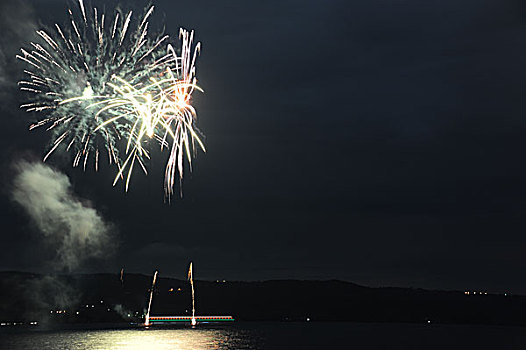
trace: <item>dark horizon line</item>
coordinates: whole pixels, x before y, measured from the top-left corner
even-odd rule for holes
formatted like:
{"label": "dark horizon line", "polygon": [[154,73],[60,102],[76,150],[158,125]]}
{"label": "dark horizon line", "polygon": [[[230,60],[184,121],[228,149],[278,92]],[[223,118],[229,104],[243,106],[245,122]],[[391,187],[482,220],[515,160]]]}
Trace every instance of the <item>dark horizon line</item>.
{"label": "dark horizon line", "polygon": [[[254,283],[277,282],[317,282],[322,283],[335,282],[353,285],[357,287],[371,289],[419,290],[427,292],[454,293],[476,292],[482,295],[481,290],[471,289],[460,290],[456,289],[432,289],[410,286],[405,287],[397,286],[370,286],[346,280],[333,278],[327,279],[293,279],[287,278],[285,279],[246,280],[239,280],[217,279],[213,280],[201,279],[193,279],[196,281],[214,283]],[[0,270],[0,274],[8,273],[17,274],[25,274],[45,276],[64,276],[97,275],[113,275],[118,277],[120,273],[100,272],[68,272],[44,273],[15,270]],[[502,292],[489,292],[485,290],[487,296],[493,296],[505,294],[508,296],[521,297],[526,296],[526,294],[517,294],[510,291]],[[180,281],[182,282],[187,281],[185,278],[165,277],[158,275],[157,279],[164,279]],[[125,274],[138,276],[142,276],[146,278],[150,278],[153,276],[138,272],[125,272]]]}

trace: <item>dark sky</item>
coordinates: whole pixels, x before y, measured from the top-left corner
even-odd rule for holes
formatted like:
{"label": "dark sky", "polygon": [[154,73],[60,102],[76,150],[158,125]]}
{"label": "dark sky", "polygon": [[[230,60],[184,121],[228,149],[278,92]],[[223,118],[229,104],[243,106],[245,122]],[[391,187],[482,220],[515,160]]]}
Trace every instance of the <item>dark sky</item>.
{"label": "dark sky", "polygon": [[[165,20],[168,32],[176,34],[179,26],[195,29],[203,49],[197,65],[199,83],[206,92],[195,97],[199,127],[206,136],[207,154],[199,153],[192,174],[185,178],[182,199],[176,197],[170,206],[162,201],[162,160],[147,178],[137,172],[127,193],[119,186],[111,188],[111,172],[83,172],[55,161],[54,165],[71,176],[77,195],[92,200],[93,206],[118,227],[118,247],[108,259],[83,266],[81,270],[118,272],[123,265],[127,271],[150,273],[157,267],[162,275],[183,278],[188,261],[193,260],[197,279],[342,279],[373,286],[386,285],[449,289],[480,289],[526,293],[526,221],[526,156],[526,5],[520,0],[343,1],[188,1],[156,0],[156,22]],[[16,96],[10,96],[3,108],[2,158],[4,190],[0,202],[2,222],[0,269],[41,270],[45,257],[39,253],[42,244],[23,211],[9,199],[10,164],[29,153],[41,158],[46,134],[27,131],[28,118],[17,110]],[[32,1],[20,16],[41,19],[42,24],[65,20],[65,0]],[[20,32],[3,16],[6,38],[20,37]],[[8,63],[15,50],[28,40],[4,46]],[[23,67],[4,64],[3,71],[12,76]],[[125,2],[127,6],[143,7],[144,1]]]}

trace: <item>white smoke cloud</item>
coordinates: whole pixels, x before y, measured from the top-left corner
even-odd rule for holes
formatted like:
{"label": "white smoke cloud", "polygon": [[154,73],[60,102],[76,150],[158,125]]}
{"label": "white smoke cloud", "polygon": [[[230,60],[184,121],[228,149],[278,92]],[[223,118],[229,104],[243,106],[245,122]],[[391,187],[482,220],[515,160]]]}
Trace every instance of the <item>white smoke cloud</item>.
{"label": "white smoke cloud", "polygon": [[0,31],[2,35],[0,35],[0,98],[5,99],[10,97],[17,87],[16,83],[21,69],[13,69],[16,64],[16,60],[15,55],[20,52],[20,47],[27,42],[34,39],[37,28],[38,30],[35,11],[29,3],[24,1],[8,0],[2,0],[0,3]]}
{"label": "white smoke cloud", "polygon": [[32,162],[22,161],[15,165],[16,172],[11,193],[13,200],[22,206],[38,229],[43,234],[47,244],[55,248],[57,252],[56,268],[69,270],[76,269],[85,259],[101,257],[109,253],[112,249],[112,225],[106,223],[100,214],[91,206],[90,202],[79,198],[73,193],[69,179],[66,175],[40,162]]}

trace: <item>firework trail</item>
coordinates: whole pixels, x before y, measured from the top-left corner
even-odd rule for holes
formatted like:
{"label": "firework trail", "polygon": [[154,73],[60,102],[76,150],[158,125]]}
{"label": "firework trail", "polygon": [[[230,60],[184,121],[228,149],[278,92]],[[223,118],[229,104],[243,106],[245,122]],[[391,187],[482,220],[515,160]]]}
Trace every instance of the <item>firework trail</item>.
{"label": "firework trail", "polygon": [[153,277],[152,286],[151,288],[149,301],[147,313],[145,319],[145,326],[149,326],[150,324],[150,320],[149,322],[150,317],[150,313],[153,296],[158,271],[156,270]]}
{"label": "firework trail", "polygon": [[193,275],[192,262],[190,262],[190,264],[188,274],[188,280],[189,280],[191,285],[192,299],[192,317],[191,322],[192,326],[195,326],[196,324],[195,313],[195,299],[194,290]]}
{"label": "firework trail", "polygon": [[191,159],[196,151],[197,145],[204,150],[204,146],[195,127],[196,113],[190,101],[193,92],[198,89],[195,73],[195,62],[200,50],[200,43],[193,45],[193,32],[180,29],[181,49],[180,57],[168,42],[168,35],[161,34],[149,35],[149,19],[155,7],[149,7],[143,16],[134,22],[132,10],[126,13],[117,10],[112,17],[100,12],[96,8],[88,9],[78,0],[80,15],[69,9],[70,24],[63,28],[56,24],[53,30],[39,30],[40,43],[31,43],[31,49],[21,49],[22,54],[16,56],[28,66],[24,71],[28,78],[19,82],[20,89],[31,94],[31,101],[20,106],[30,112],[37,112],[43,116],[30,126],[30,130],[43,126],[52,132],[51,143],[43,161],[59,148],[73,152],[73,167],[81,165],[85,168],[91,156],[98,171],[100,148],[107,152],[110,164],[117,164],[118,170],[114,184],[124,178],[127,190],[136,161],[147,174],[145,160],[149,158],[149,144],[158,144],[161,149],[170,148],[165,174],[165,192],[168,197],[172,195],[176,178],[182,180],[185,155],[191,168]]}

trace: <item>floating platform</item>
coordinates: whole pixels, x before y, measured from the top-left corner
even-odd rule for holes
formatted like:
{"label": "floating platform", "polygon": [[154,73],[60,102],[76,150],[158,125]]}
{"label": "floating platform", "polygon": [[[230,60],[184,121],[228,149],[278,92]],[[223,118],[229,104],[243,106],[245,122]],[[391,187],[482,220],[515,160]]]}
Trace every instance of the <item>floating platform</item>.
{"label": "floating platform", "polygon": [[[192,323],[192,316],[150,316],[149,320],[151,324],[161,324],[182,323]],[[206,323],[227,322],[232,322],[236,320],[231,316],[195,316],[196,323]]]}

